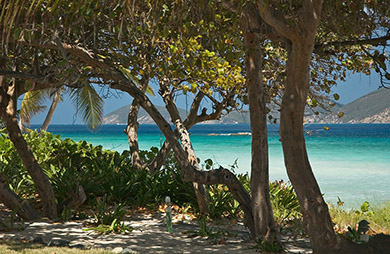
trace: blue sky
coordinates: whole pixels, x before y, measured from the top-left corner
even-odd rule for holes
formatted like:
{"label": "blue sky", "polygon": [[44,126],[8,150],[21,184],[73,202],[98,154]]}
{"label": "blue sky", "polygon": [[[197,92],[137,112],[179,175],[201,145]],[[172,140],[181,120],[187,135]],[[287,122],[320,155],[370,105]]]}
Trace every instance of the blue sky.
{"label": "blue sky", "polygon": [[[348,77],[346,82],[341,82],[335,87],[332,90],[340,95],[339,103],[346,104],[368,93],[378,89],[379,85],[379,77],[377,73],[373,72],[369,77],[364,74],[355,74]],[[60,102],[54,115],[51,124],[70,124],[74,123],[78,124],[82,123],[82,116],[79,114],[76,115],[76,109],[69,99],[69,98],[65,96],[64,101]],[[104,114],[106,114],[131,103],[132,99],[130,96],[124,93],[115,93],[115,96],[105,99]],[[41,124],[46,116],[46,110],[40,114],[34,117],[31,122],[33,124]],[[186,107],[185,97],[182,96],[177,102],[178,106],[184,108]],[[159,96],[151,97],[152,101],[158,105],[163,105],[163,103]]]}

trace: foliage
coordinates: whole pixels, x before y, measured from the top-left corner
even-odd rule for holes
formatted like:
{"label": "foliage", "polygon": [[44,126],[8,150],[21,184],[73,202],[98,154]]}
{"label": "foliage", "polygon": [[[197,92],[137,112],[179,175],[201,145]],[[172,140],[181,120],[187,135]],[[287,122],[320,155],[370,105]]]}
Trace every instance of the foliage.
{"label": "foliage", "polygon": [[38,90],[36,91],[31,91],[26,93],[21,104],[20,111],[19,115],[20,117],[26,125],[29,125],[30,119],[35,115],[39,113],[45,109],[45,106],[42,105],[48,93],[48,89],[47,91],[43,90]]}
{"label": "foliage", "polygon": [[370,229],[368,233],[381,233],[389,234],[390,230],[390,203],[384,203],[380,205],[372,206],[366,200],[361,206],[359,210],[355,209],[350,209],[348,210],[343,208],[343,204],[341,203],[337,206],[330,206],[330,214],[336,226],[337,231],[344,232],[349,227],[353,230],[357,230],[356,226],[360,220],[367,220],[370,224]]}
{"label": "foliage", "polygon": [[343,234],[340,235],[351,241],[358,243],[360,243],[360,237],[361,233],[356,229],[352,228],[349,226],[347,227],[347,231]]}
{"label": "foliage", "polygon": [[73,102],[82,113],[84,122],[87,124],[90,129],[96,129],[101,123],[103,116],[103,100],[91,85],[87,83],[79,89],[72,89],[70,96]]}
{"label": "foliage", "polygon": [[216,185],[210,185],[206,187],[209,199],[209,205],[210,217],[216,219],[220,219],[225,217],[236,218],[240,218],[242,215],[242,211],[239,206],[239,204],[234,198],[232,194],[227,187],[220,184]]}
{"label": "foliage", "polygon": [[97,204],[95,206],[95,211],[91,211],[94,215],[95,222],[98,224],[109,225],[115,220],[120,220],[125,216],[126,212],[123,208],[123,205],[121,204],[118,205],[113,208],[109,207],[110,205],[107,199],[106,195],[101,199],[96,200]]}
{"label": "foliage", "polygon": [[280,253],[284,252],[284,248],[279,241],[271,242],[270,242],[263,240],[257,240],[255,245],[251,247],[251,249],[255,249],[265,253]]}
{"label": "foliage", "polygon": [[[96,208],[94,213],[99,224],[109,225],[117,217],[122,206],[115,206],[115,204],[129,205],[135,207],[156,207],[164,202],[165,196],[170,196],[173,203],[181,207],[190,207],[189,211],[198,212],[198,207],[192,184],[181,180],[180,167],[173,154],[169,156],[162,169],[151,175],[145,170],[134,170],[131,165],[129,152],[125,151],[120,154],[114,151],[103,150],[102,146],[94,146],[84,141],[76,142],[69,139],[62,140],[60,136],[45,132],[40,135],[35,131],[31,131],[24,135],[37,159],[52,183],[59,206],[64,211],[79,184],[83,187],[87,196],[86,204]],[[37,192],[32,182],[11,142],[3,130],[0,135],[0,171],[5,177],[12,190],[27,199],[32,198]],[[292,187],[284,182],[274,182],[270,184],[271,200],[278,223],[282,225],[285,221],[300,216],[299,205]],[[213,219],[230,218],[236,219],[241,218],[242,212],[237,201],[233,197],[228,188],[222,185],[211,185],[206,187],[210,202],[209,206],[210,212],[209,218]],[[141,151],[141,155],[145,161],[150,161],[157,155],[158,149],[154,147],[147,151]],[[237,176],[246,189],[250,192],[250,180],[248,174]],[[212,160],[206,160],[202,166],[212,168],[213,164]],[[64,219],[72,217],[65,213]],[[112,210],[112,207],[116,207],[118,211]],[[115,212],[109,216],[108,211]],[[104,219],[110,217],[109,222]]]}
{"label": "foliage", "polygon": [[270,184],[270,192],[271,202],[275,218],[275,220],[279,225],[281,229],[287,224],[288,224],[290,220],[299,218],[301,217],[300,208],[296,193],[291,185],[282,181],[276,181],[271,183]]}
{"label": "foliage", "polygon": [[[59,206],[63,208],[70,200],[79,184],[83,187],[87,196],[87,203],[94,204],[96,199],[106,197],[110,202],[115,203],[129,204],[133,206],[156,206],[162,203],[166,195],[171,197],[173,203],[181,206],[187,203],[196,204],[196,199],[191,183],[185,183],[181,180],[179,167],[172,155],[167,161],[163,169],[151,175],[146,170],[133,170],[130,161],[130,154],[127,150],[121,153],[113,151],[103,150],[102,146],[94,146],[84,141],[76,142],[69,139],[62,140],[60,136],[45,132],[40,135],[35,131],[31,131],[24,135],[37,159],[52,183]],[[5,177],[11,189],[25,198],[33,198],[37,192],[18,155],[7,135],[3,131],[0,137],[0,160],[1,166],[0,171]],[[158,150],[154,148],[148,152],[142,152],[145,157],[154,158]]]}
{"label": "foliage", "polygon": [[92,230],[104,234],[108,234],[112,232],[119,232],[124,233],[132,231],[132,228],[126,225],[121,221],[126,214],[126,210],[124,208],[122,204],[114,205],[114,207],[110,207],[109,201],[105,194],[102,199],[97,199],[96,202],[97,202],[95,210],[91,210],[94,216],[96,227],[90,227],[83,230],[86,231]]}
{"label": "foliage", "polygon": [[208,239],[213,241],[218,244],[220,243],[224,243],[224,237],[227,236],[231,236],[235,235],[229,232],[229,231],[224,229],[214,228],[208,225],[209,216],[201,216],[200,220],[199,221],[199,230],[190,231],[186,232],[189,233],[191,238],[192,237],[200,236],[203,237],[208,237]]}
{"label": "foliage", "polygon": [[95,227],[90,227],[82,230],[87,231],[91,231],[91,230],[101,234],[109,234],[113,232],[116,233],[124,233],[131,232],[133,229],[130,227],[124,224],[124,222],[120,223],[116,218],[110,225],[100,224],[99,225]]}

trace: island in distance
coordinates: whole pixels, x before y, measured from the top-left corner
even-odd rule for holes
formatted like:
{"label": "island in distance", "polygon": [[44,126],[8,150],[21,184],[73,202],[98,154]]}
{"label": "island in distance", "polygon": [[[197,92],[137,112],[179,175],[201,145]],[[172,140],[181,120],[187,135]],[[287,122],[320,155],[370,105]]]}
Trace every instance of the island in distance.
{"label": "island in distance", "polygon": [[[332,108],[330,113],[324,110],[319,110],[319,115],[314,114],[313,110],[307,110],[305,116],[305,122],[308,123],[362,123],[390,123],[390,89],[381,88],[345,105],[338,104]],[[223,115],[219,121],[207,121],[202,124],[249,124],[249,111],[233,111],[226,115]],[[104,116],[103,120],[103,124],[127,124],[127,118],[130,106],[129,104],[116,110]],[[141,109],[138,116],[138,120],[140,124],[154,124],[153,119],[142,109]],[[157,106],[157,108],[165,119],[169,120],[169,115],[165,107]],[[179,108],[179,112],[182,117],[186,116],[186,111]],[[279,118],[278,113],[272,113],[273,117],[277,119]],[[344,115],[341,119],[338,115],[341,111]]]}

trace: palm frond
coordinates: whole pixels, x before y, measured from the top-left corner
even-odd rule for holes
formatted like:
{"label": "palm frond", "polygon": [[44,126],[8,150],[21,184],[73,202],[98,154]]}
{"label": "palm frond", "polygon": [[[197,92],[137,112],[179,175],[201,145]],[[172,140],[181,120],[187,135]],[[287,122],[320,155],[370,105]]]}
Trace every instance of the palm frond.
{"label": "palm frond", "polygon": [[41,112],[46,108],[42,105],[45,100],[46,100],[47,96],[47,91],[43,90],[38,90],[36,91],[32,91],[28,92],[25,94],[21,104],[20,113],[20,120],[23,126],[29,125],[30,122],[32,117],[37,114]]}
{"label": "palm frond", "polygon": [[86,85],[80,88],[74,89],[71,92],[70,96],[73,102],[82,114],[84,123],[86,123],[88,127],[92,130],[96,129],[100,125],[102,121],[103,115],[103,107],[104,103],[102,99],[95,90],[90,84],[86,84]]}

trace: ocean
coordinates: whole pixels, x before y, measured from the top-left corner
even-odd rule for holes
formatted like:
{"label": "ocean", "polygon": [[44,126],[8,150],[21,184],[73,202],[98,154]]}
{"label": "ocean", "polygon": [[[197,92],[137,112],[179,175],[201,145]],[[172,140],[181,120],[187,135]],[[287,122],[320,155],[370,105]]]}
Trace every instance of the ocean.
{"label": "ocean", "polygon": [[[326,201],[332,204],[336,203],[339,197],[344,203],[346,208],[359,208],[364,201],[368,201],[373,205],[390,201],[390,124],[333,124],[327,125],[311,124],[305,126],[307,147],[310,161],[314,172]],[[203,161],[210,158],[217,165],[221,165],[228,168],[234,164],[239,165],[233,170],[237,173],[250,172],[251,140],[250,135],[234,135],[238,133],[250,133],[250,125],[197,125],[190,130],[192,142],[197,156]],[[63,138],[70,138],[77,141],[85,140],[95,145],[101,145],[106,149],[121,151],[128,149],[127,137],[124,131],[125,125],[104,125],[95,133],[89,131],[85,125],[51,125],[48,131],[58,134]],[[284,165],[281,142],[279,140],[278,125],[268,125],[269,141],[270,180],[288,180]],[[159,147],[165,139],[156,125],[140,125],[139,132],[140,149],[146,150],[153,146]]]}

